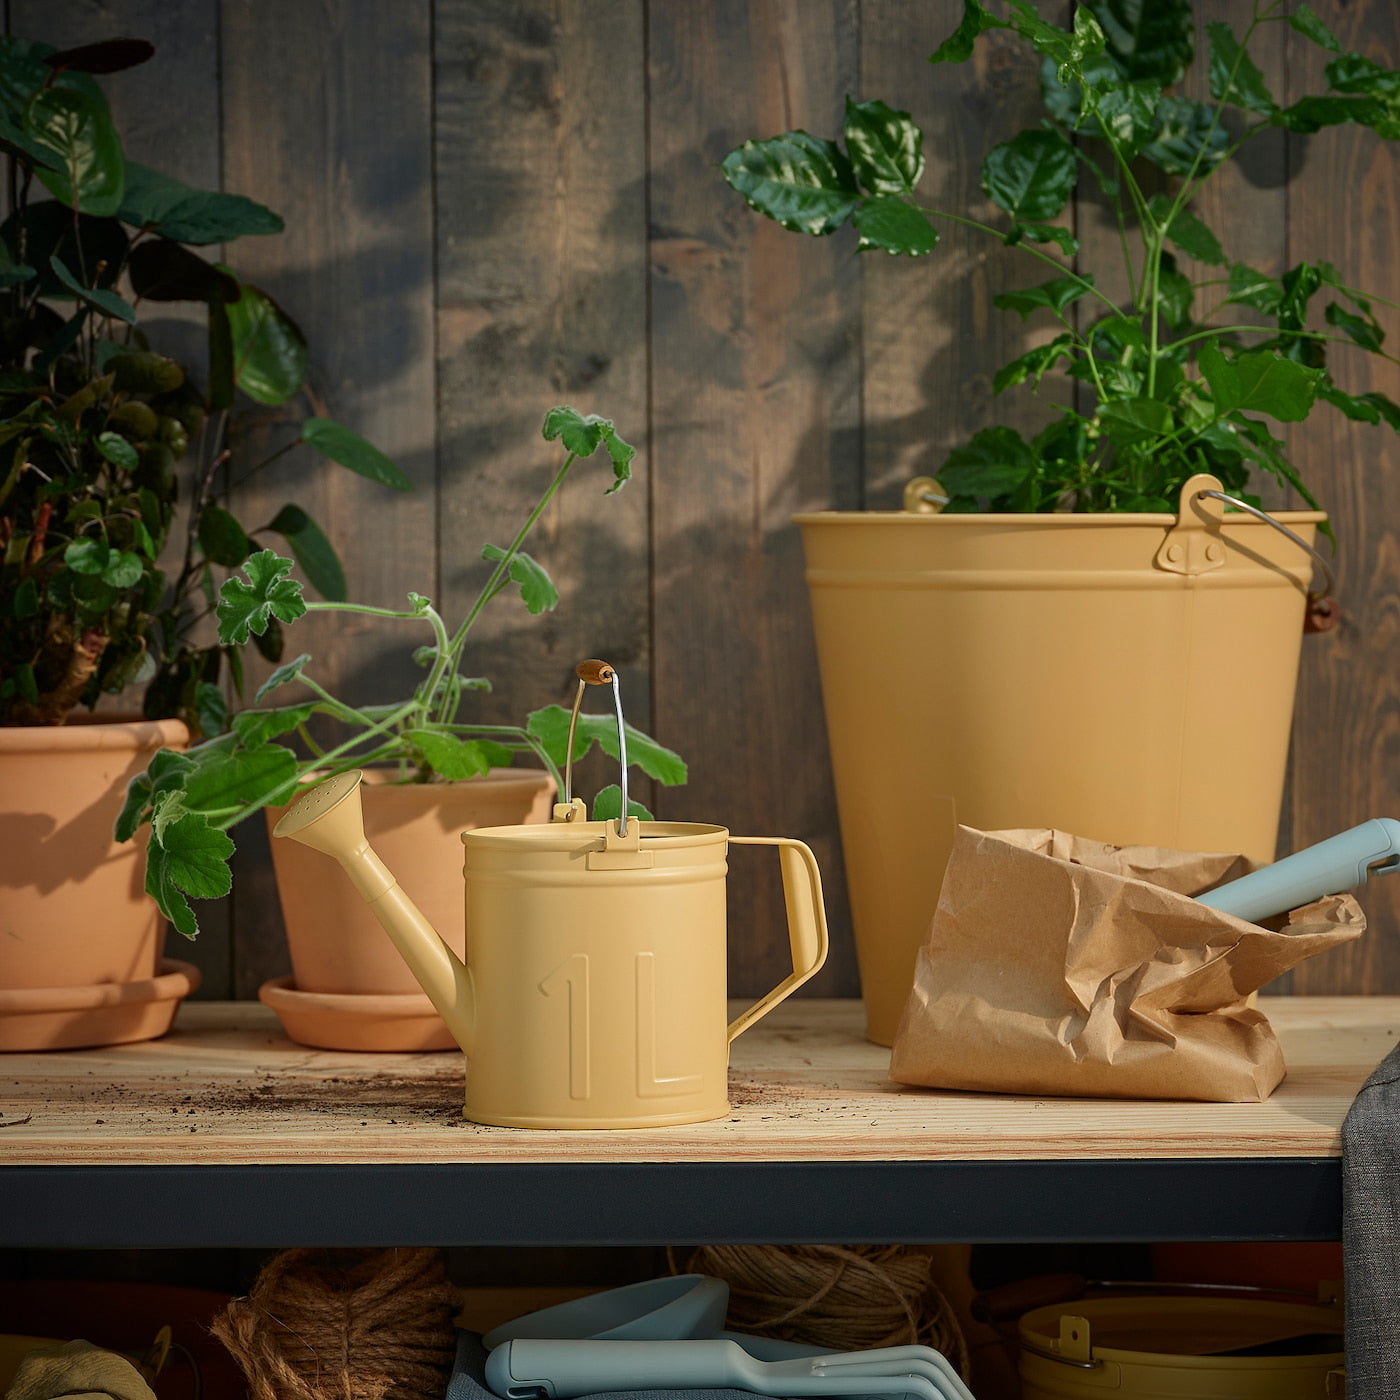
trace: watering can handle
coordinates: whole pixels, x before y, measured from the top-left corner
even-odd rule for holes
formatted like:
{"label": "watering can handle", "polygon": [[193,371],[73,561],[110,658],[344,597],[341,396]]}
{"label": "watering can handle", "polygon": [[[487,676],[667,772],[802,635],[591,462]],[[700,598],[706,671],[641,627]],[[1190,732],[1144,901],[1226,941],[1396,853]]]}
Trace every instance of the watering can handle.
{"label": "watering can handle", "polygon": [[828,950],[828,931],[823,899],[820,872],[813,852],[802,841],[780,837],[740,837],[730,835],[729,844],[777,846],[779,850],[793,969],[787,978],[729,1024],[727,1034],[730,1043],[816,973],[824,964]]}

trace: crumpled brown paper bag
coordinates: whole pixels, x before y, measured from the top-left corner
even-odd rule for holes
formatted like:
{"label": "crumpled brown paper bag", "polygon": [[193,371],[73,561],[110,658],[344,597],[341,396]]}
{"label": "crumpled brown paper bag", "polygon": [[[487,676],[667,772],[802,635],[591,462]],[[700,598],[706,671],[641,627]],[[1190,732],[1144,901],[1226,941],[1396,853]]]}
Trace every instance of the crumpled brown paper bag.
{"label": "crumpled brown paper bag", "polygon": [[1253,1101],[1266,1099],[1286,1073],[1278,1042],[1264,1013],[1246,1003],[1249,994],[1306,958],[1360,936],[1365,916],[1350,895],[1327,896],[1264,928],[1207,908],[1190,897],[1249,872],[1245,857],[1108,845],[1046,829],[987,832],[958,827],[937,907],[892,1050],[891,1079],[912,1085],[1042,1095]]}

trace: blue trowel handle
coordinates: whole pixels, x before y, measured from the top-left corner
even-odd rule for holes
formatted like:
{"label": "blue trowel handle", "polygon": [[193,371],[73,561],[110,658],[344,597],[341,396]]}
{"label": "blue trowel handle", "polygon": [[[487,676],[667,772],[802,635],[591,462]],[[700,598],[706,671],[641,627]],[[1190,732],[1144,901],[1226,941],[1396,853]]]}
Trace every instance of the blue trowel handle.
{"label": "blue trowel handle", "polygon": [[1345,891],[1365,883],[1369,874],[1400,867],[1400,822],[1390,818],[1373,819],[1197,897],[1198,902],[1252,923],[1297,908],[1325,895]]}

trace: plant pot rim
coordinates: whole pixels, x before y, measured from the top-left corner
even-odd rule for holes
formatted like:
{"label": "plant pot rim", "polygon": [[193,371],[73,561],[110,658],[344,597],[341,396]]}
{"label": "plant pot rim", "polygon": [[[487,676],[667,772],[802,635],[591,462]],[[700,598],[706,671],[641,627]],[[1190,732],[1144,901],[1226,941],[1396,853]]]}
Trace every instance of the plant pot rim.
{"label": "plant pot rim", "polygon": [[[1125,525],[1169,529],[1178,524],[1178,515],[1166,512],[1065,512],[1027,513],[973,512],[952,514],[913,512],[901,510],[826,510],[794,514],[790,519],[799,525],[869,524],[891,526],[902,524],[926,528],[968,529],[973,527],[1102,528]],[[1310,510],[1277,510],[1267,512],[1275,520],[1287,525],[1320,524],[1328,519],[1327,512]],[[1224,524],[1231,527],[1271,528],[1264,522],[1241,511],[1225,516]]]}
{"label": "plant pot rim", "polygon": [[181,999],[197,989],[201,982],[201,973],[194,965],[176,959],[161,958],[154,976],[126,982],[109,982],[56,987],[0,989],[0,1015],[13,1016],[65,1012],[89,1011],[133,1006],[149,1002],[164,1002]]}
{"label": "plant pot rim", "polygon": [[75,717],[71,722],[55,726],[0,726],[0,752],[30,753],[118,750],[134,752],[165,747],[183,747],[188,743],[189,733],[185,724],[177,719],[152,720],[130,717],[96,714]]}

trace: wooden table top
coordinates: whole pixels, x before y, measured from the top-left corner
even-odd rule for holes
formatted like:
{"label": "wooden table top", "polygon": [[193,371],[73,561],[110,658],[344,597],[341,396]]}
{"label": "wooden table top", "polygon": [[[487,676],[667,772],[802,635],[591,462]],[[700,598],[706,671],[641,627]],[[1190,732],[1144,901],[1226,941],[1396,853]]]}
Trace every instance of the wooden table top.
{"label": "wooden table top", "polygon": [[507,1163],[725,1161],[918,1161],[999,1159],[1336,1157],[1341,1121],[1360,1084],[1392,1047],[1400,1024],[1400,997],[1277,997],[1263,1001],[1290,1067],[1286,1080],[1264,1104],[1224,1104],[1048,1099],[912,1089],[887,1080],[888,1051],[864,1041],[859,1002],[793,999],[734,1044],[730,1082],[731,1114],[720,1121],[680,1127],[606,1132],[542,1132],[479,1126],[462,1120],[463,1062],[459,1054],[355,1054],[309,1049],[287,1040],[273,1014],[257,1003],[186,1003],[171,1034],[157,1041],[101,1049],[0,1055],[0,1166],[324,1163]]}

